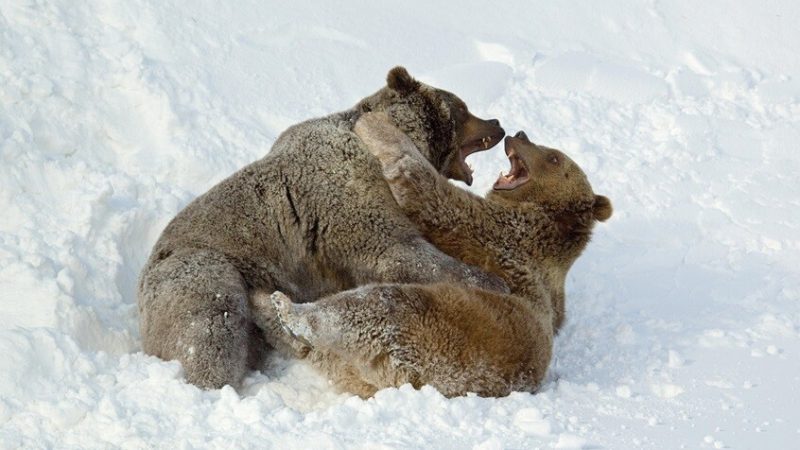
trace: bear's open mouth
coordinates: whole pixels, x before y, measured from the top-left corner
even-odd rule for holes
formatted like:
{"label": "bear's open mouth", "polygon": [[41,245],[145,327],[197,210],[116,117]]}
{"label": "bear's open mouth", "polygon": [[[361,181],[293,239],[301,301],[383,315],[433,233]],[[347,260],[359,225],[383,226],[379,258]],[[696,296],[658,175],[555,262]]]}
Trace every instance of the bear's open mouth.
{"label": "bear's open mouth", "polygon": [[467,179],[464,181],[471,186],[473,170],[471,166],[466,162],[466,158],[471,154],[487,150],[497,144],[504,136],[504,132],[495,135],[487,136],[468,142],[460,147],[459,156],[459,163],[461,164],[463,173]]}
{"label": "bear's open mouth", "polygon": [[498,190],[511,190],[516,188],[525,183],[530,179],[529,175],[529,171],[522,159],[511,146],[506,146],[506,153],[511,164],[511,168],[508,174],[504,174],[501,172],[499,177],[492,188]]}

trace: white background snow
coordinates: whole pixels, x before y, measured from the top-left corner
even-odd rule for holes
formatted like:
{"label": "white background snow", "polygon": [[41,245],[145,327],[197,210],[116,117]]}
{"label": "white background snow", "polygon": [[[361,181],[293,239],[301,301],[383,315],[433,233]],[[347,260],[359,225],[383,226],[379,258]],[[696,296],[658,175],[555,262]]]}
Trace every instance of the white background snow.
{"label": "white background snow", "polygon": [[[286,2],[254,1],[216,2],[2,0],[0,4],[0,448],[480,448],[791,448],[800,440],[800,6],[794,1],[520,1]],[[264,155],[280,132],[295,122],[347,108],[382,85],[387,70],[399,63],[425,81],[459,94],[479,117],[499,117],[510,133],[523,128],[535,142],[562,148],[585,168],[597,192],[611,197],[616,215],[603,225],[568,277],[568,323],[557,339],[552,369],[540,393],[489,399],[469,397],[446,400],[432,389],[387,389],[366,402],[334,391],[305,364],[275,358],[263,372],[253,372],[243,390],[202,391],[183,382],[181,366],[141,354],[135,296],[137,274],[162,228],[188,202],[243,165]],[[499,149],[470,158],[477,171],[475,192],[484,192],[507,162]]]}

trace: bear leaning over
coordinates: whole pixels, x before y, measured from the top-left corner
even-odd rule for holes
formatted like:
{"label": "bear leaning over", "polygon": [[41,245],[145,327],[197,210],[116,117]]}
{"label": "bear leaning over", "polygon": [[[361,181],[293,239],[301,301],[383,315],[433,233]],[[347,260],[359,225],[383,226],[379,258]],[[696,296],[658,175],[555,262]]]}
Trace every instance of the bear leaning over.
{"label": "bear leaning over", "polygon": [[294,125],[281,134],[265,157],[243,168],[187,205],[164,229],[140,275],[138,289],[141,334],[144,352],[169,360],[181,361],[188,381],[204,388],[218,388],[226,384],[237,386],[248,369],[258,368],[269,346],[292,352],[294,347],[286,342],[274,315],[260,316],[261,329],[254,324],[247,298],[257,291],[284,291],[299,302],[310,301],[335,292],[374,282],[427,283],[445,281],[497,290],[507,289],[501,279],[448,256],[427,242],[394,201],[378,162],[351,129],[357,119],[368,111],[382,111],[405,133],[440,174],[471,183],[471,172],[463,160],[468,154],[492,147],[505,135],[497,120],[483,120],[471,115],[463,101],[451,93],[417,82],[400,66],[389,71],[386,86],[348,110]]}

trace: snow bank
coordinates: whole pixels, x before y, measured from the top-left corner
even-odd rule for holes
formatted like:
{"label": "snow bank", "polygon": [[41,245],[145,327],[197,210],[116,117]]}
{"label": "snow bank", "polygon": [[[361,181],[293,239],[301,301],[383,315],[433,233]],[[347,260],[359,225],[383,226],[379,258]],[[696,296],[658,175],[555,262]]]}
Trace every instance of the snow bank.
{"label": "snow bank", "polygon": [[[386,7],[379,2],[272,4],[261,2],[191,3],[9,0],[0,4],[0,315],[0,447],[123,448],[170,447],[383,448],[676,448],[787,448],[797,441],[800,363],[800,193],[798,189],[800,126],[800,6],[790,1],[738,4],[719,1],[654,3],[614,0],[600,4],[580,2],[406,2]],[[180,366],[141,354],[135,303],[135,278],[160,231],[183,205],[241,166],[263,155],[286,125],[348,107],[380,86],[387,69],[401,63],[422,79],[460,94],[478,115],[501,118],[508,131],[525,129],[534,141],[562,148],[584,167],[597,191],[613,200],[616,215],[604,226],[568,278],[568,322],[557,342],[549,379],[538,395],[517,394],[501,399],[462,398],[447,400],[431,389],[387,389],[367,402],[335,392],[305,364],[277,359],[249,377],[241,396],[229,388],[205,393],[183,382]],[[477,170],[474,190],[484,192],[508,161],[497,151],[470,157]]]}

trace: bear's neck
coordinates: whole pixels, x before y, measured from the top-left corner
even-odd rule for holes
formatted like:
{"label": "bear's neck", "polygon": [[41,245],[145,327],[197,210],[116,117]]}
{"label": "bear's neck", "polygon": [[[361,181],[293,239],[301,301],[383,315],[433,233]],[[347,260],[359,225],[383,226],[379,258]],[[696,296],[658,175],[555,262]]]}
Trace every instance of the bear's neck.
{"label": "bear's neck", "polygon": [[[512,206],[513,217],[508,218],[513,225],[507,225],[519,230],[514,235],[516,255],[510,263],[541,269],[546,268],[565,274],[583,251],[590,240],[594,222],[590,206],[578,205],[571,210],[550,208],[538,205],[526,204],[518,204]],[[507,209],[508,205],[501,207]]]}
{"label": "bear's neck", "polygon": [[[591,210],[580,205],[573,211],[560,210],[530,205],[515,205],[513,222],[516,229],[523,230],[522,234],[516,235],[516,251],[501,259],[501,268],[513,294],[530,300],[534,303],[542,302],[541,298],[546,298],[552,308],[555,330],[559,328],[564,320],[565,300],[565,282],[567,274],[590,240],[593,221]],[[569,218],[565,225],[565,217]]]}

